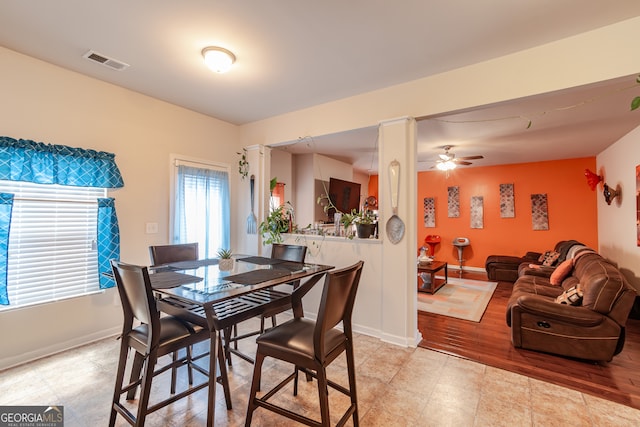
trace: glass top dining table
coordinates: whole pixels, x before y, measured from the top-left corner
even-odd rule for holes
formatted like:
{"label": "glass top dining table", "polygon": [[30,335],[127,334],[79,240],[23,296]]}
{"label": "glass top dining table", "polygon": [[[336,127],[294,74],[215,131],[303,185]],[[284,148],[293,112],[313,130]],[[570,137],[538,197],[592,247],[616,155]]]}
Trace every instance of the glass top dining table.
{"label": "glass top dining table", "polygon": [[[333,266],[285,261],[256,256],[238,256],[234,261],[232,270],[221,270],[216,259],[178,262],[152,267],[149,276],[152,285],[159,298],[157,302],[158,309],[165,313],[180,317],[193,323],[208,328],[211,334],[209,356],[210,363],[209,372],[217,372],[216,356],[218,342],[224,329],[263,313],[271,308],[291,300],[291,289],[281,290],[275,289],[278,285],[305,280],[305,287],[312,286],[319,281],[326,272],[334,268]],[[209,394],[207,425],[213,427],[215,418],[215,403],[216,387],[210,387]]]}

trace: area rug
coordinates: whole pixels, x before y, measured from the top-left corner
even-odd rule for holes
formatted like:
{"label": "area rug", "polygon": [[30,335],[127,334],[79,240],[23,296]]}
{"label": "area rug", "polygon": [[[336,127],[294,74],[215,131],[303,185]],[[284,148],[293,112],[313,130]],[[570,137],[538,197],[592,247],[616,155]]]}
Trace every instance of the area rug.
{"label": "area rug", "polygon": [[418,292],[418,310],[427,312],[476,322],[480,321],[493,294],[497,286],[497,282],[489,282],[466,279],[448,278],[447,284],[438,290],[434,295]]}

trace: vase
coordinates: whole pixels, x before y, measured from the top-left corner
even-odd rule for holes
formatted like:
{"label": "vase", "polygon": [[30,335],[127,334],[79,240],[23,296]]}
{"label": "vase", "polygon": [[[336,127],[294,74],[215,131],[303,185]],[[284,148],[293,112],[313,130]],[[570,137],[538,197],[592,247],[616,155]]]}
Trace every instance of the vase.
{"label": "vase", "polygon": [[234,260],[232,259],[220,259],[219,264],[219,270],[224,271],[228,271],[233,269],[234,265]]}

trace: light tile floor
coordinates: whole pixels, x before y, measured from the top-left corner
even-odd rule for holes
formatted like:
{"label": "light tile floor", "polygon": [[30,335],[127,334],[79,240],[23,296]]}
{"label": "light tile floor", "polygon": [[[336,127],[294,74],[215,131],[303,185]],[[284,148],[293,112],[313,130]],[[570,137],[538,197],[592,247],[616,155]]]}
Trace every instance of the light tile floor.
{"label": "light tile floor", "polygon": [[[356,335],[355,344],[360,425],[365,427],[422,426],[640,426],[640,411],[596,397],[477,363],[429,350],[401,348],[364,335]],[[120,341],[110,338],[4,371],[0,373],[0,405],[64,405],[65,427],[106,426],[109,418],[109,409]],[[218,389],[216,407],[216,426],[242,426],[244,421],[253,366],[235,357],[229,373],[234,410],[226,411],[222,389]],[[192,427],[206,425],[206,388],[150,415],[146,426]],[[290,384],[273,398],[276,403],[287,406],[314,418],[318,412],[316,383],[301,380],[298,398],[293,398]],[[290,366],[267,359],[263,372],[263,391],[268,389],[291,372]],[[254,415],[252,426],[292,426],[298,424],[258,408]],[[334,425],[348,405],[348,398],[330,390],[330,401]],[[346,363],[343,356],[330,365],[329,378],[346,385]],[[152,398],[168,391],[168,375],[162,375],[154,384]],[[247,340],[241,344],[248,353],[256,345]],[[127,425],[120,417],[116,425]],[[180,379],[184,387],[186,382],[184,373]]]}

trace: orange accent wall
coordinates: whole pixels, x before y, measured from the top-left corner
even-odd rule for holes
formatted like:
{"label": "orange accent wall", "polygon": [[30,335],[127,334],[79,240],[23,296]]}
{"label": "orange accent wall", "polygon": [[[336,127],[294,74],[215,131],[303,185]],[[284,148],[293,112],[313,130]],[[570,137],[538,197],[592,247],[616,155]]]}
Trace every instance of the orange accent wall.
{"label": "orange accent wall", "polygon": [[378,204],[380,204],[379,198],[378,195],[379,192],[378,187],[378,175],[373,175],[369,177],[368,188],[368,193],[366,193],[370,196],[374,196],[378,200]]}
{"label": "orange accent wall", "polygon": [[[416,253],[428,234],[439,234],[443,239],[434,252],[436,259],[443,260],[453,265],[458,265],[458,251],[452,244],[454,237],[468,237],[471,243],[464,251],[465,266],[484,268],[486,257],[493,254],[521,256],[528,251],[542,252],[552,249],[558,241],[575,239],[597,250],[597,197],[601,195],[601,190],[591,191],[584,176],[584,169],[596,170],[596,159],[586,158],[490,167],[458,168],[447,174],[441,171],[418,172],[418,241],[416,245]],[[549,231],[533,231],[532,226],[530,194],[547,193]],[[515,218],[500,218],[499,184],[514,183],[515,205]],[[472,196],[483,196],[484,229],[470,229],[470,201]],[[448,218],[447,190],[449,186],[458,186],[460,194],[460,218]],[[424,213],[423,201],[426,196],[435,198],[436,219],[434,228],[426,228],[423,221]]]}

